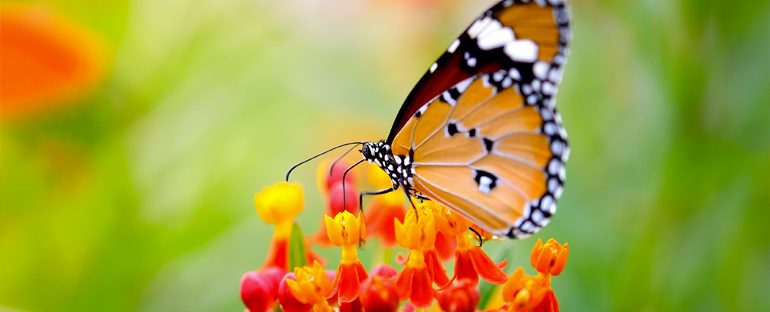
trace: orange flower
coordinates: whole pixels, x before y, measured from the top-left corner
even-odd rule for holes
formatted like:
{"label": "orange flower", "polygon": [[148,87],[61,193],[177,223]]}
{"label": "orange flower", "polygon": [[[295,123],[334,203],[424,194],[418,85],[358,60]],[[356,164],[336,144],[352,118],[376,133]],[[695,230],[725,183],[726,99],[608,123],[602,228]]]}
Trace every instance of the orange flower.
{"label": "orange flower", "polygon": [[410,250],[404,267],[397,277],[396,282],[397,290],[401,299],[409,298],[414,306],[420,308],[427,307],[432,302],[435,291],[431,286],[435,282],[441,287],[445,286],[449,281],[442,266],[438,261],[438,256],[434,248],[437,231],[434,216],[424,204],[420,204],[417,214],[414,210],[408,210],[403,222],[395,222],[395,233],[396,239],[401,246]]}
{"label": "orange flower", "polygon": [[[326,272],[320,264],[316,260],[312,267],[308,266],[295,268],[293,276],[288,276],[284,280],[286,287],[291,295],[289,298],[284,289],[283,294],[279,294],[279,300],[286,311],[292,310],[301,311],[306,311],[307,306],[312,306],[313,311],[319,312],[324,311],[333,311],[326,298],[331,288],[331,283]],[[290,299],[296,299],[296,302]]]}
{"label": "orange flower", "polygon": [[105,52],[102,44],[93,33],[50,11],[39,6],[27,4],[4,4],[0,8],[0,82],[0,118],[14,118],[32,115],[69,102],[81,96],[100,81],[104,74]]}
{"label": "orange flower", "polygon": [[553,239],[549,239],[544,245],[539,238],[531,253],[531,264],[537,271],[544,274],[548,274],[556,276],[560,274],[564,267],[569,253],[569,247],[566,242],[563,246]]}
{"label": "orange flower", "polygon": [[436,204],[432,204],[432,209],[438,221],[440,231],[451,237],[454,237],[456,241],[455,279],[467,279],[475,285],[478,281],[479,276],[492,283],[499,284],[505,282],[506,278],[506,274],[501,270],[500,266],[505,267],[505,261],[498,266],[489,257],[480,247],[473,243],[468,235],[468,229],[472,224],[464,218]]}
{"label": "orange flower", "polygon": [[531,263],[539,273],[535,276],[527,276],[521,267],[508,277],[503,287],[502,291],[503,300],[508,303],[500,311],[517,312],[522,311],[555,312],[559,312],[558,303],[551,287],[551,276],[560,274],[564,267],[568,256],[568,244],[562,245],[550,238],[544,245],[539,239],[533,248],[531,255]]}
{"label": "orange flower", "polygon": [[356,217],[348,211],[339,212],[333,219],[326,215],[324,220],[329,240],[331,243],[342,248],[342,258],[336,274],[330,296],[338,295],[339,303],[352,302],[358,298],[359,290],[361,281],[367,278],[367,274],[366,270],[359,260],[356,249],[358,245],[366,235],[365,226],[361,213]]}
{"label": "orange flower", "polygon": [[503,286],[503,297],[504,301],[509,303],[507,311],[530,311],[539,305],[544,299],[546,294],[550,289],[550,279],[539,274],[534,277],[527,276],[520,266],[507,280]]}

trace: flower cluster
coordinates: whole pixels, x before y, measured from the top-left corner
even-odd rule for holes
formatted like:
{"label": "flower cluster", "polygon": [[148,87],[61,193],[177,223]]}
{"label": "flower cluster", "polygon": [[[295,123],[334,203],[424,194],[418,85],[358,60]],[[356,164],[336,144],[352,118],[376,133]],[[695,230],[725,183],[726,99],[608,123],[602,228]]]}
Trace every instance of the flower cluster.
{"label": "flower cluster", "polygon": [[[390,311],[424,309],[435,311],[558,311],[558,304],[551,286],[551,277],[561,274],[570,248],[551,239],[544,243],[538,240],[531,253],[531,263],[538,273],[530,277],[520,266],[509,275],[504,272],[507,260],[496,264],[474,239],[488,237],[465,218],[431,201],[409,203],[398,193],[375,197],[364,209],[360,209],[352,175],[343,177],[345,163],[319,169],[319,188],[326,197],[327,207],[320,231],[306,240],[293,220],[303,209],[303,192],[300,185],[284,182],[265,188],[255,196],[256,210],[263,221],[276,226],[271,248],[263,268],[244,274],[241,283],[241,297],[249,312],[270,311],[279,306],[284,311]],[[385,258],[368,271],[359,258],[359,247],[368,239],[379,239]],[[320,246],[338,248],[341,256],[339,263],[325,267],[322,260],[308,248],[308,241]],[[370,170],[368,179],[375,187],[389,184],[387,177]],[[494,296],[479,294],[480,278],[497,287]],[[407,253],[394,256],[401,269],[391,266],[392,250],[398,247]],[[444,265],[452,263],[454,268],[450,278]]]}

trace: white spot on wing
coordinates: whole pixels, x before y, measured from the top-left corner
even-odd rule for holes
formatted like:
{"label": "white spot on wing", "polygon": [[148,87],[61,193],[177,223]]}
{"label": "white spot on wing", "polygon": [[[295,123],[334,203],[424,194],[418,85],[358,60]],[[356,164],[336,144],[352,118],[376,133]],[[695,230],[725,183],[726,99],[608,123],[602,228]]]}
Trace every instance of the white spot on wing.
{"label": "white spot on wing", "polygon": [[531,217],[532,221],[537,224],[542,224],[542,221],[545,219],[543,214],[540,210],[536,210],[532,213]]}
{"label": "white spot on wing", "polygon": [[481,34],[478,40],[478,47],[484,50],[489,50],[501,47],[515,40],[515,37],[512,29],[505,27],[485,35],[486,32]]}
{"label": "white spot on wing", "polygon": [[469,58],[467,61],[467,65],[470,67],[475,67],[477,62],[476,58]]}
{"label": "white spot on wing", "polygon": [[472,79],[467,79],[460,82],[455,86],[457,90],[461,93],[464,92],[471,83],[472,81]]}
{"label": "white spot on wing", "polygon": [[554,202],[553,198],[549,195],[544,195],[540,202],[540,208],[545,210],[551,212],[551,206],[553,206]]}
{"label": "white spot on wing", "polygon": [[469,28],[467,32],[470,37],[475,39],[478,35],[492,20],[490,17],[485,17],[485,18],[478,20],[475,21]]}
{"label": "white spot on wing", "polygon": [[537,58],[538,48],[536,44],[531,40],[517,40],[507,44],[504,49],[504,51],[509,57],[515,61],[526,62],[534,62]]}
{"label": "white spot on wing", "polygon": [[550,136],[551,136],[555,135],[557,131],[557,125],[551,122],[549,122],[545,124],[544,129],[545,133]]}
{"label": "white spot on wing", "polygon": [[433,63],[430,68],[431,69],[429,69],[432,74],[435,70],[436,70],[438,65],[436,64],[438,63]]}
{"label": "white spot on wing", "polygon": [[555,87],[553,84],[553,83],[546,81],[547,82],[543,83],[542,90],[543,93],[547,95],[551,95],[555,93]]}
{"label": "white spot on wing", "polygon": [[548,179],[548,188],[549,192],[554,193],[559,186],[560,186],[559,183],[557,179],[552,177]]}
{"label": "white spot on wing", "polygon": [[490,22],[488,22],[478,35],[478,38],[481,39],[490,35],[495,32],[496,32],[502,28],[502,24],[498,21],[494,19],[490,19]]}
{"label": "white spot on wing", "polygon": [[446,102],[452,106],[454,106],[456,103],[456,99],[454,99],[448,91],[442,92],[443,98]]}
{"label": "white spot on wing", "polygon": [[546,76],[548,71],[548,65],[544,62],[540,61],[535,63],[533,67],[533,71],[536,77],[541,79],[545,79]]}
{"label": "white spot on wing", "polygon": [[479,180],[479,190],[484,193],[490,193],[491,189],[491,185],[494,181],[489,177],[485,176],[481,176]]}
{"label": "white spot on wing", "polygon": [[455,39],[450,45],[447,51],[450,53],[452,53],[459,47],[460,43],[459,39]]}
{"label": "white spot on wing", "polygon": [[509,71],[509,76],[518,81],[519,80],[521,80],[521,76],[518,70],[514,68],[511,68]]}

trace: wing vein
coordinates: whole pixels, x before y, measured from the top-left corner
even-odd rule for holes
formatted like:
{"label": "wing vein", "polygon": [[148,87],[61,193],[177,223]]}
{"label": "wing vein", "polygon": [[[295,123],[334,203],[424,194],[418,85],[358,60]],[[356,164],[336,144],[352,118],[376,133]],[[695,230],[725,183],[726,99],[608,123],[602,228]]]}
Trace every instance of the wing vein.
{"label": "wing vein", "polygon": [[[456,193],[450,192],[446,189],[435,184],[425,179],[420,179],[414,182],[422,184],[429,184],[434,188],[442,191],[449,194],[453,194],[460,199],[492,216],[496,216],[493,212],[477,203],[461,195]],[[450,202],[447,200],[440,197],[442,196],[437,196],[434,192],[430,192],[434,197],[439,198],[446,202]],[[422,187],[426,190],[430,190],[430,188]],[[455,209],[459,209],[456,206]]]}

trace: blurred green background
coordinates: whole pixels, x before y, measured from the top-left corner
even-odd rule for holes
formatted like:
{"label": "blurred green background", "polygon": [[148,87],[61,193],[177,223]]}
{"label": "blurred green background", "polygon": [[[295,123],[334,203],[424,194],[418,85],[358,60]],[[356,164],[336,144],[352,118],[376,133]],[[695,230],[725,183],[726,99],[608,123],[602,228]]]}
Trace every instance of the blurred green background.
{"label": "blurred green background", "polygon": [[[262,223],[253,209],[252,195],[264,186],[282,179],[285,169],[298,160],[339,142],[384,139],[403,99],[425,69],[475,16],[494,1],[368,0],[258,1],[250,0],[204,0],[64,1],[33,1],[86,28],[102,39],[108,51],[106,73],[95,88],[68,106],[21,119],[2,120],[0,136],[0,310],[79,311],[242,311],[238,282],[243,273],[261,266],[273,228]],[[569,242],[572,250],[565,272],[553,281],[563,311],[770,311],[770,54],[770,11],[767,1],[572,0],[573,26],[572,49],[558,99],[572,148],[565,194],[553,222],[536,236]],[[313,165],[298,170],[296,178],[305,185],[307,205],[300,221],[307,233],[316,231],[324,205],[316,189]],[[513,245],[509,267],[527,264],[533,239],[488,243],[489,251]],[[321,253],[335,258],[336,251]]]}

